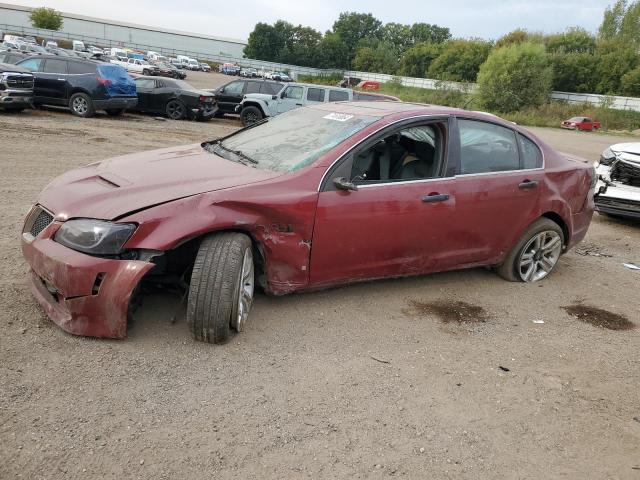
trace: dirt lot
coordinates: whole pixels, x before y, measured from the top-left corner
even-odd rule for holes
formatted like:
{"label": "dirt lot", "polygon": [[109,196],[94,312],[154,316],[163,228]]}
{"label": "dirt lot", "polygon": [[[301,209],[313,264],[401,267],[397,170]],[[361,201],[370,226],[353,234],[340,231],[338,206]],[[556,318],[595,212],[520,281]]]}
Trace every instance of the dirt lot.
{"label": "dirt lot", "polygon": [[[2,265],[0,327],[0,478],[290,479],[353,478],[640,479],[640,272],[624,269],[623,262],[640,262],[640,225],[596,216],[585,244],[564,256],[552,277],[536,285],[511,284],[482,269],[363,284],[318,293],[272,298],[258,295],[247,330],[223,347],[193,342],[181,315],[175,324],[169,322],[179,302],[172,296],[147,297],[125,342],[73,337],[58,329],[43,315],[28,291],[18,240],[24,215],[48,180],[67,169],[118,154],[199,141],[227,133],[239,125],[232,119],[207,123],[159,121],[145,115],[81,120],[63,112],[32,111],[10,116],[0,114],[0,149],[2,212],[8,226],[0,234]],[[536,130],[558,148],[594,160],[605,147],[622,139],[554,130]],[[569,314],[583,314],[573,306],[598,306],[639,326],[630,330],[621,318],[612,317],[606,329]],[[211,87],[229,78],[211,74]]]}

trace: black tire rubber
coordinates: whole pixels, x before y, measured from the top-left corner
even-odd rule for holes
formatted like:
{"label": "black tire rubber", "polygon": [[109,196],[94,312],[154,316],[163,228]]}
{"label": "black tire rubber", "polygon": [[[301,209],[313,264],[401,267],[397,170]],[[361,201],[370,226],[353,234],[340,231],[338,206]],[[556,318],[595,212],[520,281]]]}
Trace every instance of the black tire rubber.
{"label": "black tire rubber", "polygon": [[[95,112],[95,108],[91,99],[87,94],[83,93],[77,93],[73,94],[69,100],[69,107],[72,114],[84,118],[88,118],[93,116]],[[88,107],[86,112],[82,113],[78,113],[73,107],[74,100],[79,97],[85,99],[87,103]]]}
{"label": "black tire rubber", "polygon": [[[253,124],[262,119],[264,116],[261,110],[254,106],[245,106],[242,110],[240,115],[243,126],[248,126]],[[253,121],[249,118],[253,116],[258,120]]]}
{"label": "black tire rubber", "polygon": [[[175,99],[173,99],[166,103],[165,111],[168,117],[174,120],[180,120],[186,117],[187,112],[186,107],[182,101]],[[181,106],[182,112],[179,116],[177,116],[171,113],[171,108],[169,107],[173,104],[178,104]]]}
{"label": "black tire rubber", "polygon": [[547,218],[540,218],[531,224],[514,247],[510,250],[502,264],[496,268],[496,272],[504,279],[513,282],[523,282],[516,270],[518,266],[516,263],[520,256],[521,251],[533,236],[545,230],[553,230],[559,234],[564,247],[565,241],[564,234],[561,227],[555,222]]}
{"label": "black tire rubber", "polygon": [[187,323],[195,339],[201,341],[218,344],[227,342],[230,338],[233,331],[230,324],[239,292],[243,258],[245,250],[251,247],[251,241],[249,237],[243,234],[234,232],[222,232],[209,235],[203,239],[198,251],[192,272],[187,305]]}
{"label": "black tire rubber", "polygon": [[106,113],[110,116],[119,116],[123,114],[125,110],[126,109],[105,109]]}

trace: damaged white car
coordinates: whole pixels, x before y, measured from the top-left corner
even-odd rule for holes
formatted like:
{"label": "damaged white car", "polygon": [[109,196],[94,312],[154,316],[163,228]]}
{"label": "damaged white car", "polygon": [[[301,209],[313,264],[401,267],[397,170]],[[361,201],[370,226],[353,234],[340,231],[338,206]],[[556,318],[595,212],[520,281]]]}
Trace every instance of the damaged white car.
{"label": "damaged white car", "polygon": [[613,145],[605,150],[595,165],[598,181],[595,191],[595,207],[601,213],[616,216],[640,219],[640,143],[623,143]]}

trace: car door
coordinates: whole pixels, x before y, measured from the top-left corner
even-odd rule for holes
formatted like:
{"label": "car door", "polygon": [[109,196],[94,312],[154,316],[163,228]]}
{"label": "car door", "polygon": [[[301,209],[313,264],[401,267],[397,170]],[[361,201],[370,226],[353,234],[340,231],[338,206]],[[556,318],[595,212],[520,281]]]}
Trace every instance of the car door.
{"label": "car door", "polygon": [[[311,252],[310,279],[313,285],[327,285],[348,281],[423,273],[447,269],[451,266],[449,237],[455,226],[452,221],[456,206],[456,198],[452,193],[454,178],[445,176],[449,148],[448,117],[437,119],[414,120],[390,127],[361,144],[336,163],[327,173],[321,185],[318,200]],[[353,184],[358,190],[346,190],[336,185],[344,181]]]}
{"label": "car door", "polygon": [[40,58],[29,58],[18,63],[19,66],[28,70],[32,72],[34,76],[34,103],[41,103],[42,99],[42,86],[40,77],[40,73],[44,60]]}
{"label": "car door", "polygon": [[152,99],[155,87],[155,80],[146,78],[139,78],[135,79],[138,101],[135,109],[142,111],[150,111],[152,108]]}
{"label": "car door", "polygon": [[303,104],[304,86],[290,85],[285,88],[281,93],[277,103],[277,112],[282,113],[302,106]]}
{"label": "car door", "polygon": [[581,124],[582,130],[590,131],[593,130],[593,122],[591,118],[589,118],[585,117],[582,122],[582,126]]}
{"label": "car door", "polygon": [[43,101],[50,104],[57,105],[66,105],[68,98],[68,61],[57,58],[46,58],[40,74],[40,88],[42,93]]}
{"label": "car door", "polygon": [[453,192],[456,198],[455,227],[448,241],[456,251],[459,265],[486,264],[499,260],[512,247],[523,232],[541,214],[539,205],[541,192],[545,188],[542,152],[532,140],[508,127],[490,122],[467,118],[459,118],[457,122],[458,153],[451,160],[456,170]]}
{"label": "car door", "polygon": [[149,96],[149,110],[165,114],[167,104],[169,100],[176,97],[176,91],[178,90],[171,80],[159,79],[151,80],[153,87],[150,95]]}
{"label": "car door", "polygon": [[235,106],[239,104],[242,100],[242,98],[245,93],[245,81],[234,81],[218,89],[216,93],[219,107],[221,111],[229,113],[235,113]]}

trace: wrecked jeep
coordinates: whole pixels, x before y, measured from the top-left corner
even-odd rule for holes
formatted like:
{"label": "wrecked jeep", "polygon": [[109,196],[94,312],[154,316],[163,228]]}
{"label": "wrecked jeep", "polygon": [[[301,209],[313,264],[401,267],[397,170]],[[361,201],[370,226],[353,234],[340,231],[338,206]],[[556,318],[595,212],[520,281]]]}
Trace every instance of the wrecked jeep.
{"label": "wrecked jeep", "polygon": [[640,219],[640,143],[624,143],[613,145],[604,151],[595,166],[598,179],[595,195],[595,207],[598,212],[608,215]]}

